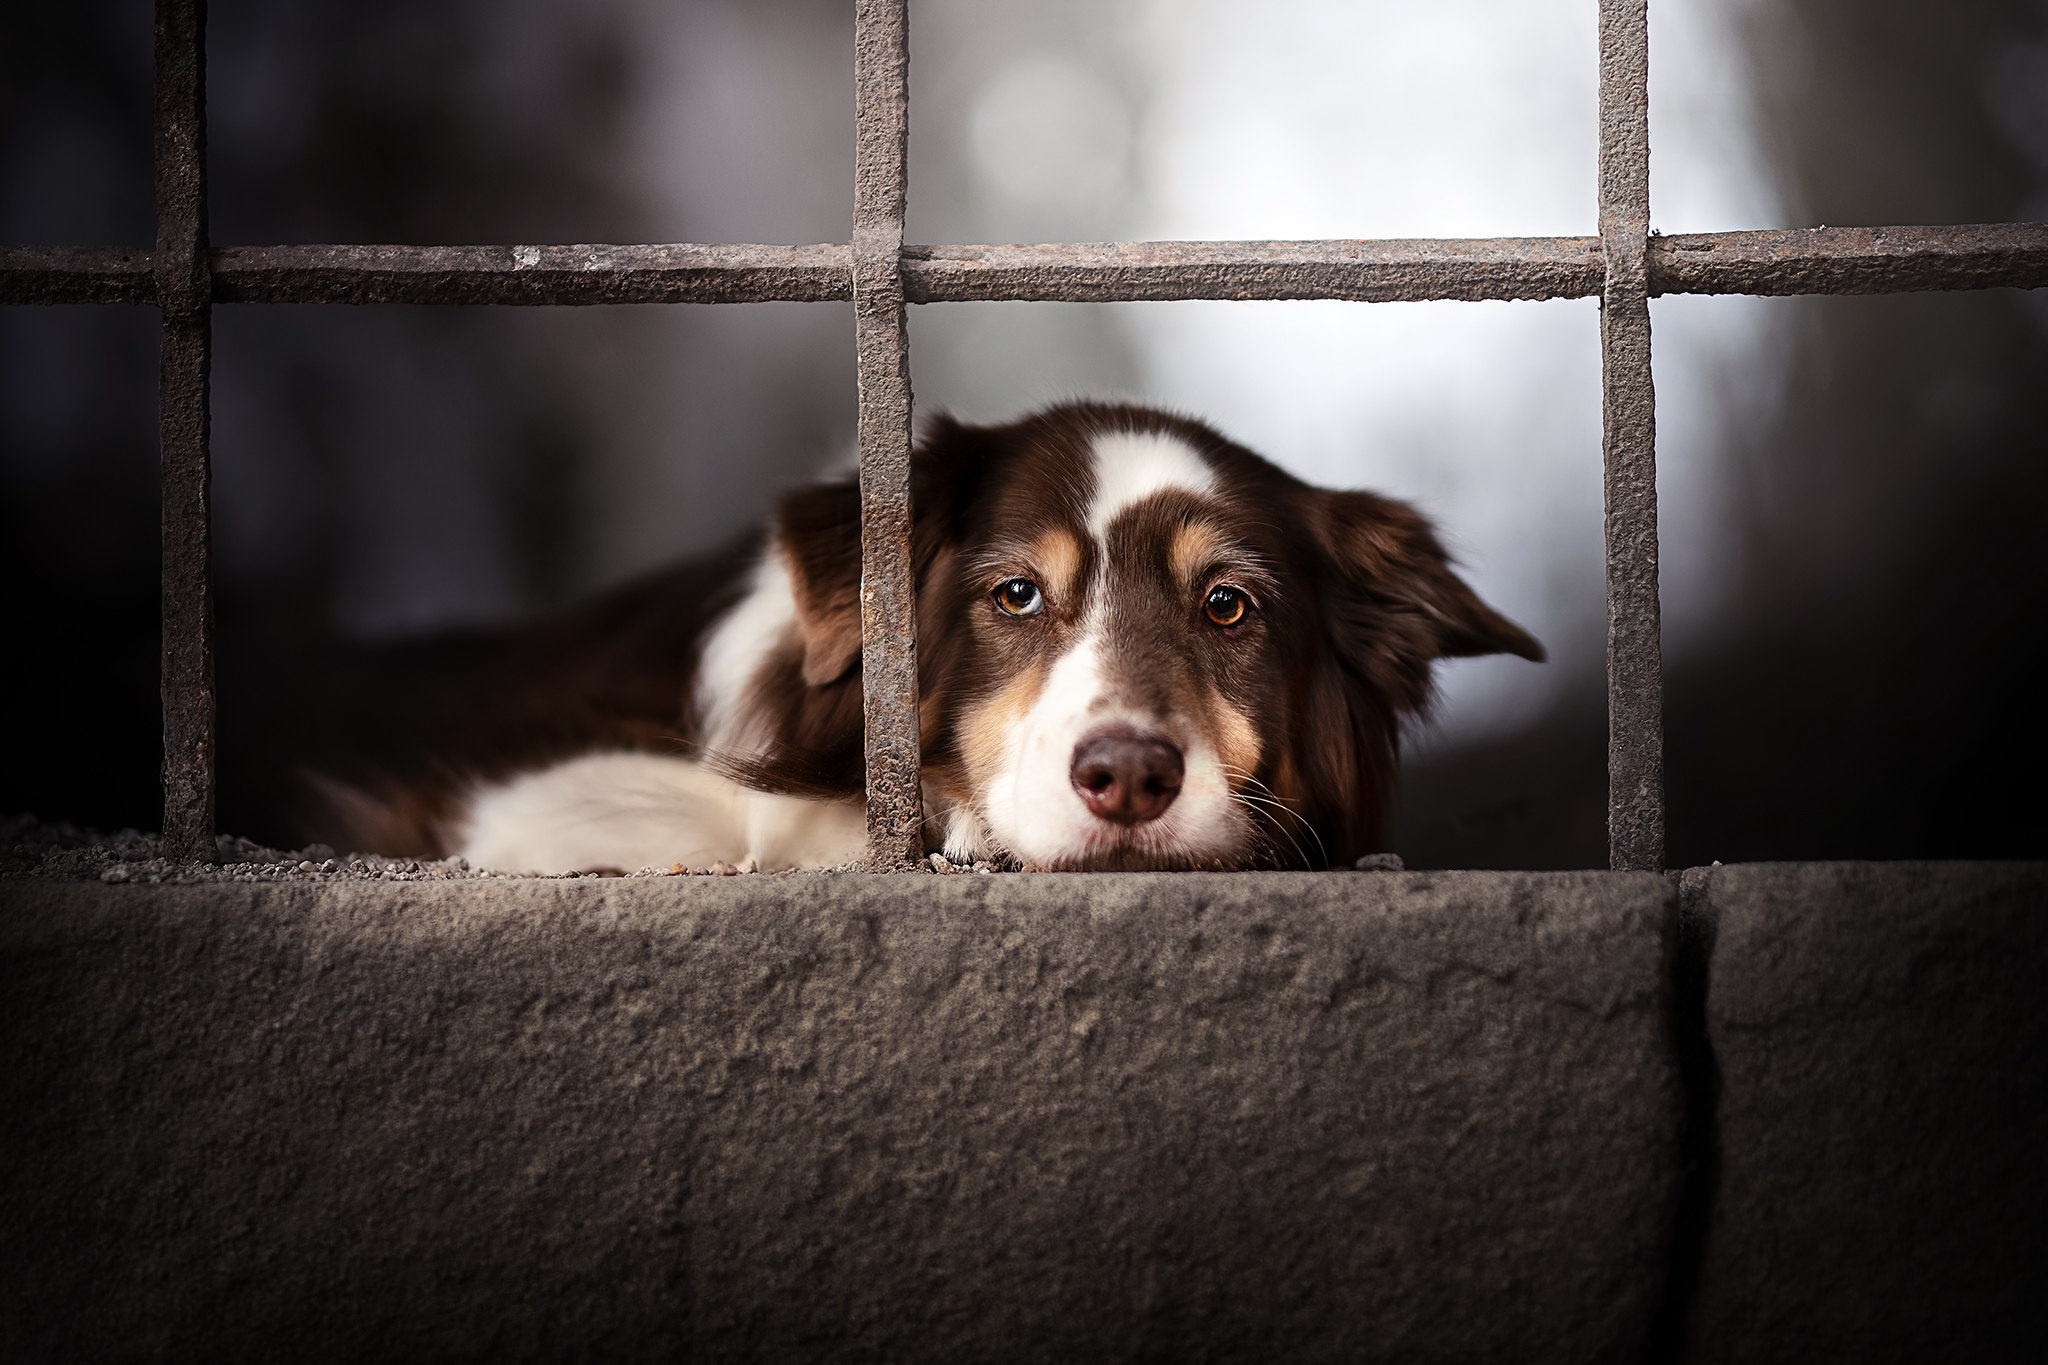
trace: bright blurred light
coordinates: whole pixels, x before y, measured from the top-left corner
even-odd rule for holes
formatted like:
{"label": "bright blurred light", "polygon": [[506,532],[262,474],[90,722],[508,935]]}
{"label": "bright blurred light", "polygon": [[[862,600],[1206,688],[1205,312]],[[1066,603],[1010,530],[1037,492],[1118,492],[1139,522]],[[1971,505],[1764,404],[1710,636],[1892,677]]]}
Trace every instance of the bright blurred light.
{"label": "bright blurred light", "polygon": [[1004,70],[975,102],[971,118],[971,139],[977,171],[1000,196],[1018,203],[1084,211],[1123,192],[1127,185],[1132,131],[1127,109],[1105,82],[1080,63],[1051,56],[1036,55],[1024,57]]}
{"label": "bright blurred light", "polygon": [[[1137,0],[1105,5],[1058,0],[998,7],[971,0],[923,0],[916,18],[929,25],[912,103],[937,97],[973,109],[961,184],[947,178],[945,114],[926,105],[911,196],[923,241],[1578,235],[1596,231],[1597,8],[1586,0]],[[1044,399],[1050,372],[1066,392],[1091,356],[1110,387],[1190,410],[1314,482],[1375,487],[1416,502],[1440,521],[1476,587],[1549,644],[1554,662],[1456,661],[1445,669],[1444,739],[1514,725],[1602,667],[1603,631],[1598,305],[1582,300],[1536,304],[1179,303],[1118,306],[1109,341],[1095,309],[1034,316],[1005,337],[1002,316],[920,310],[920,401],[995,417]],[[1728,394],[1769,395],[1780,343],[1755,300],[1668,299],[1655,308],[1667,650],[1680,654],[1715,629],[1727,529],[1718,470],[1732,431]],[[1777,215],[1752,114],[1737,29],[1745,5],[1659,0],[1652,25],[1653,223],[1664,232],[1775,225]]]}
{"label": "bright blurred light", "polygon": [[1150,0],[1131,15],[1154,94],[1146,116],[1144,145],[1147,236],[1228,238],[1561,235],[1595,230],[1595,6],[1576,0],[1438,0],[1430,5],[1382,0]]}

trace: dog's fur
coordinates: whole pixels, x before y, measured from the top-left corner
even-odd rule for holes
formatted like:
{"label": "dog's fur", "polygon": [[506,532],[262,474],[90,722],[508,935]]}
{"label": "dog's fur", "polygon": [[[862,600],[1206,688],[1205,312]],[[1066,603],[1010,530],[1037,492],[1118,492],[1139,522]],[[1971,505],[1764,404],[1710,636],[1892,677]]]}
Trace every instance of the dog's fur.
{"label": "dog's fur", "polygon": [[[1371,494],[1312,488],[1200,423],[1140,406],[1070,403],[1001,427],[932,421],[915,451],[911,476],[926,833],[934,850],[1034,868],[1219,868],[1342,865],[1375,847],[1403,721],[1426,710],[1433,659],[1504,651],[1541,660],[1538,642],[1482,602],[1451,569],[1431,529],[1412,508]],[[850,477],[802,487],[782,498],[769,536],[748,555],[669,569],[474,655],[460,707],[410,761],[378,774],[329,776],[334,841],[398,853],[463,855],[476,865],[536,871],[683,865],[831,866],[858,858],[864,840],[858,493]]]}

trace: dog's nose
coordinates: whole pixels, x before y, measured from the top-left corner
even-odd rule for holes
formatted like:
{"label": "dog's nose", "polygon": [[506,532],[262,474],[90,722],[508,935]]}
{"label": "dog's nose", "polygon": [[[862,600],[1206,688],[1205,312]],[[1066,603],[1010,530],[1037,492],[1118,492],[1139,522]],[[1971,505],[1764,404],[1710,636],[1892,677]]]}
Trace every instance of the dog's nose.
{"label": "dog's nose", "polygon": [[1159,818],[1172,805],[1182,785],[1185,769],[1181,749],[1163,738],[1121,726],[1101,728],[1083,737],[1074,750],[1070,771],[1071,782],[1088,809],[1097,816],[1120,824],[1133,825]]}

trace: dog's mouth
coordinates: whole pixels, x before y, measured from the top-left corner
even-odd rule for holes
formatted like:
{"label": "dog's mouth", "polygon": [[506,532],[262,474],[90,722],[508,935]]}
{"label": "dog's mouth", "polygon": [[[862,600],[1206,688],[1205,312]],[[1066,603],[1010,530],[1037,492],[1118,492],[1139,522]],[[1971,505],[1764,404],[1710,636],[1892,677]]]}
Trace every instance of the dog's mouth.
{"label": "dog's mouth", "polygon": [[969,804],[979,837],[1014,866],[1037,871],[1129,871],[1234,870],[1262,865],[1254,821],[1247,820],[1208,739],[1184,727],[1118,719],[1090,725],[1076,740],[1028,731],[1012,751],[1014,765],[991,775]]}
{"label": "dog's mouth", "polygon": [[1194,856],[1176,829],[1175,807],[1184,818],[1188,808],[1179,802],[1189,775],[1186,755],[1180,743],[1158,730],[1121,722],[1099,725],[1087,731],[1074,746],[1069,759],[1066,791],[1058,803],[1067,810],[1066,849],[1040,865],[1069,870],[1123,871],[1185,869],[1205,861]]}

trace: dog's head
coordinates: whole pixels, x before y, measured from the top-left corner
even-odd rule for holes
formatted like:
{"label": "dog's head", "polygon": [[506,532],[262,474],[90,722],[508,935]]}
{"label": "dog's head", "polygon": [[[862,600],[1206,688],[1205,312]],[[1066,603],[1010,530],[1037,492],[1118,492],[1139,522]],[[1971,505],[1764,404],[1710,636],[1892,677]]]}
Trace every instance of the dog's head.
{"label": "dog's head", "polygon": [[[916,449],[912,470],[913,555],[918,577],[923,769],[933,841],[955,855],[985,854],[1036,868],[1222,868],[1340,863],[1372,848],[1393,769],[1400,721],[1427,707],[1433,659],[1504,651],[1541,660],[1539,643],[1483,603],[1453,572],[1427,523],[1408,506],[1369,494],[1312,488],[1199,423],[1146,408],[1078,403],[995,428],[936,420]],[[795,632],[752,683],[762,741],[744,767],[755,782],[800,789],[858,791],[860,728],[858,497],[850,480],[799,489],[780,505],[775,544],[794,599]]]}

